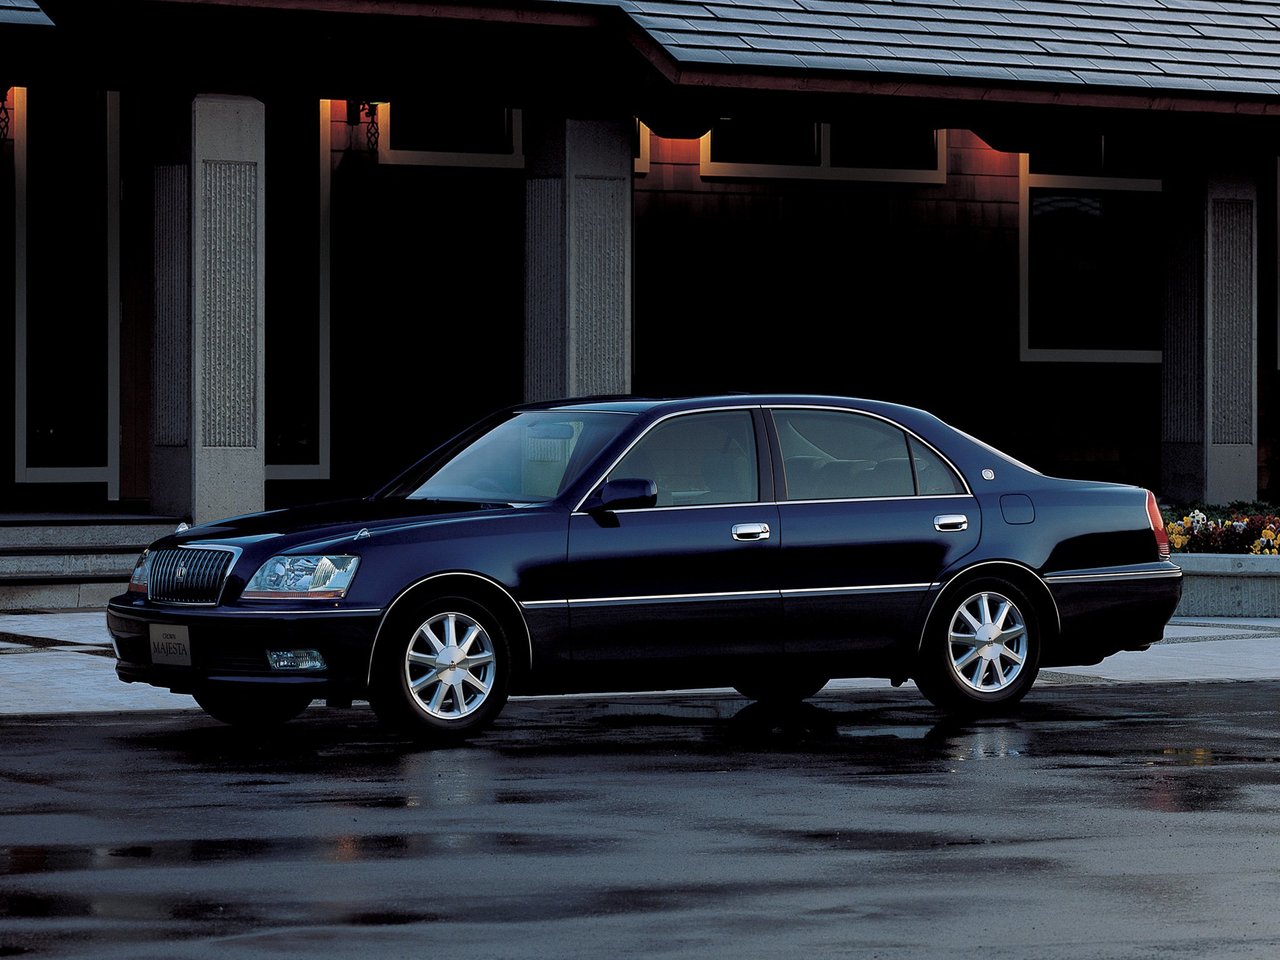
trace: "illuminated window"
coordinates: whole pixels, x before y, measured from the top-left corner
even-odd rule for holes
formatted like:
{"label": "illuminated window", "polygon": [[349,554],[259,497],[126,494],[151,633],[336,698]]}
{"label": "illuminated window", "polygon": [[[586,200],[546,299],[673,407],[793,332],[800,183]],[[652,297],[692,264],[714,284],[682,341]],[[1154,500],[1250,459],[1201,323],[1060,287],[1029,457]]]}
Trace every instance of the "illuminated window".
{"label": "illuminated window", "polygon": [[441,105],[434,101],[415,101],[411,99],[377,104],[378,133],[378,158],[380,163],[449,166],[502,167],[522,167],[524,163],[522,142],[521,111],[492,104],[463,103]]}
{"label": "illuminated window", "polygon": [[862,118],[824,122],[775,117],[771,118],[721,118],[702,140],[700,172],[703,177],[833,179],[917,183],[945,183],[946,132],[922,124],[903,121],[868,121]]}

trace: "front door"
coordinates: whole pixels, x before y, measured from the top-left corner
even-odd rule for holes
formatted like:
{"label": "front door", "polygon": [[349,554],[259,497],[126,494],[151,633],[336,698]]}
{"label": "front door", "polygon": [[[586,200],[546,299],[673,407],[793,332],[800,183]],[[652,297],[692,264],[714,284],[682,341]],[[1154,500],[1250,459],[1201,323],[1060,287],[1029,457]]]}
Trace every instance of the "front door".
{"label": "front door", "polygon": [[653,507],[604,513],[575,513],[571,518],[568,551],[569,614],[575,659],[588,662],[644,665],[751,657],[765,653],[776,637],[781,608],[776,580],[779,549],[777,506],[761,498],[762,474],[757,438],[757,412],[747,408],[676,415],[654,425],[611,470],[608,479],[639,478],[655,481],[659,498]]}

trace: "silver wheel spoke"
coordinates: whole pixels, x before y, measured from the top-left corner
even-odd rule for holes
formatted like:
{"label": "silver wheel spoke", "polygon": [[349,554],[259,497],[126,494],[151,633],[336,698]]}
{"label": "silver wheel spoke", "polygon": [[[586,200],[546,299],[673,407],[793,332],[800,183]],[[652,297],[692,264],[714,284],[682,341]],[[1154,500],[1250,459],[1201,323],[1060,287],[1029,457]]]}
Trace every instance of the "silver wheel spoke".
{"label": "silver wheel spoke", "polygon": [[482,693],[487,693],[491,687],[491,683],[484,682],[468,671],[462,675],[462,680],[472,686],[478,691]]}
{"label": "silver wheel spoke", "polygon": [[418,690],[426,684],[436,680],[439,676],[439,669],[432,669],[421,677],[411,682],[410,686],[412,690]]}
{"label": "silver wheel spoke", "polygon": [[1006,618],[1011,608],[1012,604],[1007,600],[1003,600],[999,607],[995,616],[992,622],[997,629],[1003,629]]}
{"label": "silver wheel spoke", "polygon": [[440,653],[444,649],[444,645],[432,631],[430,624],[426,624],[419,630],[419,635],[423,636],[436,654]]}
{"label": "silver wheel spoke", "polygon": [[436,686],[427,708],[432,712],[438,714],[440,710],[440,705],[445,695],[446,687],[444,683],[440,682]]}
{"label": "silver wheel spoke", "polygon": [[1020,610],[1014,601],[999,593],[987,591],[975,594],[957,605],[949,627],[947,651],[952,672],[961,687],[976,693],[989,693],[1004,690],[1020,676],[1028,656],[1029,632]]}
{"label": "silver wheel spoke", "polygon": [[455,680],[450,689],[452,693],[455,707],[455,711],[459,716],[465,713],[467,709],[465,695],[462,682],[461,680]]}
{"label": "silver wheel spoke", "polygon": [[1005,646],[1006,646],[1026,636],[1026,627],[1021,625],[1007,631],[1002,635],[1001,639]]}
{"label": "silver wheel spoke", "polygon": [[478,624],[472,624],[467,630],[462,641],[458,645],[465,655],[469,651],[474,641],[481,631]]}
{"label": "silver wheel spoke", "polygon": [[447,611],[434,615],[416,630],[406,651],[403,667],[409,694],[419,709],[438,720],[449,721],[459,720],[474,712],[484,704],[494,687],[498,665],[493,643],[483,624],[466,613]]}

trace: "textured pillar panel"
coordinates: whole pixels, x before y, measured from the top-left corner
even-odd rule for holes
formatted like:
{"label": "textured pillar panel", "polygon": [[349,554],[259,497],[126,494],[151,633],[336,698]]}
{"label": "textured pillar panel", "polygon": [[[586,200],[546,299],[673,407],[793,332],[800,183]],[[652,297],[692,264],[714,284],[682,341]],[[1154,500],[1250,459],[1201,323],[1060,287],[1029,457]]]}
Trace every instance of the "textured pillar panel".
{"label": "textured pillar panel", "polygon": [[202,251],[204,301],[202,305],[203,368],[201,372],[202,444],[208,447],[251,447],[256,446],[258,269],[257,206],[257,164],[241,162],[209,161],[203,162],[202,201],[205,212]]}
{"label": "textured pillar panel", "polygon": [[526,344],[525,397],[530,400],[598,393],[626,393],[630,388],[631,260],[631,122],[542,118],[530,122],[524,144],[530,175],[526,182]]}
{"label": "textured pillar panel", "polygon": [[571,318],[573,392],[577,394],[620,393],[627,391],[630,371],[627,296],[630,181],[613,178],[578,177],[571,248],[573,287]]}
{"label": "textured pillar panel", "polygon": [[265,478],[263,442],[263,331],[265,110],[262,103],[244,97],[200,96],[193,102],[192,149],[193,381],[191,512],[197,523],[262,509]]}
{"label": "textured pillar panel", "polygon": [[1171,261],[1167,268],[1165,313],[1162,349],[1162,439],[1167,443],[1200,443],[1204,440],[1206,411],[1205,407],[1204,258],[1203,227],[1198,216],[1186,216],[1176,227],[1176,238],[1170,253]]}
{"label": "textured pillar panel", "polygon": [[166,447],[186,447],[190,436],[191,293],[189,227],[190,216],[188,167],[184,166],[164,166],[155,169],[154,246],[155,283],[154,290],[152,366],[152,419],[154,444]]}
{"label": "textured pillar panel", "polygon": [[1254,441],[1255,366],[1255,337],[1256,285],[1254,273],[1254,204],[1247,200],[1213,199],[1210,208],[1210,222],[1212,287],[1210,293],[1212,352],[1212,443],[1248,444]]}
{"label": "textured pillar panel", "polygon": [[564,185],[561,179],[541,178],[528,180],[526,191],[525,302],[525,376],[524,399],[529,401],[558,398],[567,394],[568,381],[565,358],[566,302],[564,206]]}

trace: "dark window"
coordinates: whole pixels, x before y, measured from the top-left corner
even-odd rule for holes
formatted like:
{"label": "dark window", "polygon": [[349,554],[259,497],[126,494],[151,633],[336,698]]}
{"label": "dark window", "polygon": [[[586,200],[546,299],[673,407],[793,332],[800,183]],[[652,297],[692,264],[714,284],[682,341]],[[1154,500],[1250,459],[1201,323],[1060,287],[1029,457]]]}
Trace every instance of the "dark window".
{"label": "dark window", "polygon": [[721,119],[712,126],[710,146],[711,161],[717,163],[801,166],[817,166],[820,161],[818,124],[812,121],[783,118]]}
{"label": "dark window", "polygon": [[510,110],[500,105],[443,101],[435,99],[409,99],[392,101],[389,135],[391,149],[401,151],[494,154],[509,154],[513,152],[512,120]]}
{"label": "dark window", "polygon": [[915,489],[905,432],[887,423],[864,415],[831,411],[784,410],[774,412],[785,469],[788,499],[801,500],[913,496]]}
{"label": "dark window", "polygon": [[937,148],[937,130],[920,124],[839,121],[829,124],[830,156],[831,167],[845,168],[934,170],[938,167]]}
{"label": "dark window", "polygon": [[654,480],[658,489],[658,506],[754,502],[758,499],[758,480],[754,428],[750,412],[744,410],[684,415],[659,423],[635,445],[610,473],[610,479],[637,478]]}
{"label": "dark window", "polygon": [[[35,87],[28,92],[27,316],[26,391],[27,466],[34,468],[97,467],[108,463],[108,397],[106,264],[108,248],[106,210],[106,101],[102,92],[61,87]],[[74,177],[67,174],[67,157],[78,158]]]}
{"label": "dark window", "polygon": [[1158,151],[1168,148],[1150,136],[1133,134],[1060,131],[1040,136],[1031,146],[1028,163],[1031,174],[1151,179],[1160,177],[1161,159]]}
{"label": "dark window", "polygon": [[1029,284],[1029,346],[1034,349],[1159,350],[1161,345],[1161,308],[1164,278],[1161,255],[1162,198],[1160,192],[1031,189],[1030,193]]}

